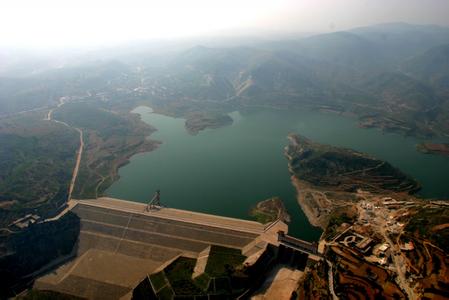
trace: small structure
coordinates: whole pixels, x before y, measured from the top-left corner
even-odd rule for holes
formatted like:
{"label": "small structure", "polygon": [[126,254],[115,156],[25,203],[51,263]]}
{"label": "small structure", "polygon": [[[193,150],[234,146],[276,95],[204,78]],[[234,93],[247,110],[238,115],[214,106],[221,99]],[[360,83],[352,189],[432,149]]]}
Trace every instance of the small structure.
{"label": "small structure", "polygon": [[391,246],[387,243],[384,243],[378,248],[380,252],[384,252]]}
{"label": "small structure", "polygon": [[400,245],[400,249],[404,251],[410,251],[414,250],[414,245],[412,241],[408,241],[408,242],[403,243],[405,244]]}
{"label": "small structure", "polygon": [[390,246],[388,243],[381,243],[383,244],[378,244],[375,246],[374,247],[373,251],[373,255],[378,259],[388,256],[386,253]]}
{"label": "small structure", "polygon": [[145,211],[149,211],[154,208],[157,208],[161,206],[160,199],[160,190],[157,190],[154,195],[153,197],[148,204],[145,209]]}
{"label": "small structure", "polygon": [[283,245],[296,250],[300,251],[304,253],[309,254],[319,255],[318,250],[318,246],[316,242],[311,243],[311,242],[306,241],[295,238],[286,234],[282,231],[278,231],[278,242]]}
{"label": "small structure", "polygon": [[381,265],[386,265],[387,261],[387,257],[381,257],[383,258],[379,258],[378,263]]}
{"label": "small structure", "polygon": [[40,220],[40,217],[38,215],[32,214],[27,214],[27,215],[14,221],[14,222],[10,224],[10,228],[11,227],[19,229],[23,229],[27,228],[31,225],[35,223]]}
{"label": "small structure", "polygon": [[363,237],[363,240],[358,243],[357,244],[356,246],[362,253],[366,253],[371,248],[370,245],[373,241],[371,238],[367,237]]}
{"label": "small structure", "polygon": [[340,244],[342,244],[347,247],[352,248],[364,254],[368,252],[371,248],[371,245],[373,241],[374,240],[369,237],[364,236],[352,230],[351,230],[347,232],[346,232],[338,237],[337,240]]}

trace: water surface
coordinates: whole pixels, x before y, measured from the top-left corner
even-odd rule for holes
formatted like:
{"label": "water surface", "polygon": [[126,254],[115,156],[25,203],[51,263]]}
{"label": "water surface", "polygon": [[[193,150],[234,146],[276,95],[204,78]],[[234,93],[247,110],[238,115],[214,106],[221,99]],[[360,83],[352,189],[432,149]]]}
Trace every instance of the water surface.
{"label": "water surface", "polygon": [[371,154],[381,159],[386,160],[417,179],[423,186],[422,195],[428,197],[438,197],[449,198],[449,158],[418,153],[414,146],[422,140],[395,134],[384,134],[379,130],[358,128],[355,120],[337,115],[308,111],[279,111],[267,109],[232,113],[234,124],[222,128],[202,131],[196,136],[189,135],[184,128],[184,119],[177,119],[153,113],[149,107],[138,107],[133,111],[140,114],[142,119],[158,129],[150,138],[164,142],[158,149],[152,152],[139,154],[132,157],[129,164],[119,170],[120,178],[106,192],[109,196],[147,203],[156,189],[161,189],[161,202],[170,207],[197,211],[239,218],[249,218],[248,213],[251,207],[259,201],[275,196],[282,197],[292,217],[292,221],[289,227],[290,234],[309,240],[318,240],[321,230],[310,225],[295,199],[295,190],[291,183],[287,167],[287,161],[283,154],[283,148],[288,144],[287,137],[288,133],[295,132],[321,143],[351,148]]}

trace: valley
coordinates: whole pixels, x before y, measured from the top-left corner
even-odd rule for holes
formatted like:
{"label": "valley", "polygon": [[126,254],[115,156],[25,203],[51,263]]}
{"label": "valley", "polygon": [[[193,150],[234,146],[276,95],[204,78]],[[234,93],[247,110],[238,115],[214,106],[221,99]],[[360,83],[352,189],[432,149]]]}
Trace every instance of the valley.
{"label": "valley", "polygon": [[[160,297],[251,294],[263,295],[278,284],[274,278],[294,277],[299,286],[295,293],[299,298],[408,299],[448,297],[448,206],[443,199],[449,199],[449,140],[449,27],[390,23],[319,34],[249,40],[237,43],[215,43],[208,39],[187,41],[177,44],[161,41],[161,48],[107,49],[57,58],[58,62],[41,68],[9,65],[10,72],[0,69],[0,270],[0,296],[11,296],[32,286],[36,276],[44,275],[35,287],[90,298],[101,298],[101,287],[109,287],[112,294],[129,297]],[[198,228],[189,224],[189,230],[173,232],[156,222],[142,210],[157,190],[160,213],[199,215],[258,227],[257,234],[275,227],[262,252],[257,235],[234,244],[221,244],[216,235],[205,232],[207,243],[184,239]],[[153,264],[135,252],[142,243],[148,248],[155,241],[167,248],[187,247],[183,257],[177,250]],[[85,212],[83,206],[118,203],[105,197],[127,200],[119,203],[132,210],[111,213],[113,221],[105,225],[102,212]],[[120,258],[117,267],[133,260],[136,273],[129,279],[105,262]],[[126,233],[130,233],[128,248],[117,254]],[[261,280],[259,270],[272,274],[273,282]],[[136,233],[144,231],[149,240],[141,241]],[[299,272],[288,272],[280,265],[287,265]],[[184,228],[180,219],[173,228]],[[42,274],[57,268],[58,274]],[[290,281],[288,294],[295,289]],[[100,277],[95,266],[104,271]],[[163,256],[161,248],[154,254]]]}

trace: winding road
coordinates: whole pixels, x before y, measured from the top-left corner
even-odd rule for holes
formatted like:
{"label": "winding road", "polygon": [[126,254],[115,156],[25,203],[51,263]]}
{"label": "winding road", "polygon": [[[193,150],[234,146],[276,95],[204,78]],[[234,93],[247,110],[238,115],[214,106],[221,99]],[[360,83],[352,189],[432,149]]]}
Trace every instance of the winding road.
{"label": "winding road", "polygon": [[73,170],[72,177],[69,187],[69,190],[67,202],[71,200],[72,193],[75,185],[76,180],[79,170],[81,159],[84,147],[84,143],[83,134],[82,130],[79,128],[73,127],[62,121],[56,120],[53,117],[53,112],[57,109],[63,106],[66,102],[64,101],[65,97],[61,97],[57,106],[49,110],[45,119],[46,120],[58,123],[74,129],[79,133],[79,137],[80,145],[78,150],[77,151],[77,156],[75,165]]}
{"label": "winding road", "polygon": [[392,264],[394,268],[395,273],[397,274],[396,281],[398,285],[407,295],[408,299],[413,300],[419,299],[417,295],[407,280],[406,273],[406,264],[400,250],[399,246],[393,242],[387,232],[389,211],[385,208],[380,208],[376,210],[376,215],[374,220],[375,221],[371,223],[373,227],[378,229],[376,231],[381,234],[391,250],[391,254]]}
{"label": "winding road", "polygon": [[78,131],[79,135],[80,144],[79,148],[77,152],[77,157],[74,169],[73,170],[72,177],[69,188],[68,201],[70,201],[75,184],[78,173],[84,146],[83,134],[82,130],[78,128],[73,128]]}

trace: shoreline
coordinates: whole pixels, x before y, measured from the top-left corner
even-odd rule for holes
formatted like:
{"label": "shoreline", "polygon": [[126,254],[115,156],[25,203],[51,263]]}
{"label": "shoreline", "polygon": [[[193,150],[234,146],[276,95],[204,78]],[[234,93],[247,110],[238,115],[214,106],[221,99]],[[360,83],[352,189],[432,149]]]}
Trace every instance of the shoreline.
{"label": "shoreline", "polygon": [[421,143],[417,145],[416,146],[416,150],[420,152],[426,154],[436,155],[443,156],[449,156],[449,144],[447,143]]}
{"label": "shoreline", "polygon": [[[121,155],[112,160],[107,174],[97,174],[100,178],[96,185],[96,191],[95,198],[99,198],[107,195],[106,191],[115,183],[120,179],[119,171],[123,167],[129,164],[131,159],[136,155],[144,153],[148,153],[158,149],[162,143],[161,141],[155,139],[151,139],[152,134],[156,132],[158,129],[142,120],[141,114],[135,113],[133,109],[127,112],[116,112],[122,117],[129,120],[132,127],[135,131],[137,136],[139,136],[139,140],[125,145],[120,149]],[[79,197],[82,195],[76,195]]]}
{"label": "shoreline", "polygon": [[[293,174],[290,178],[292,184],[295,188],[296,192],[296,200],[301,209],[306,216],[309,222],[312,226],[321,228],[323,231],[326,229],[326,225],[327,221],[322,219],[326,216],[321,213],[322,207],[315,201],[314,203],[317,207],[317,209],[314,208],[310,202],[309,204],[305,197],[306,186],[299,181]],[[311,198],[314,200],[316,198]]]}

